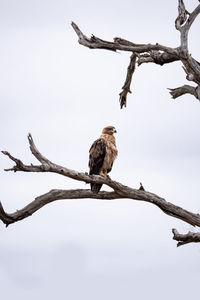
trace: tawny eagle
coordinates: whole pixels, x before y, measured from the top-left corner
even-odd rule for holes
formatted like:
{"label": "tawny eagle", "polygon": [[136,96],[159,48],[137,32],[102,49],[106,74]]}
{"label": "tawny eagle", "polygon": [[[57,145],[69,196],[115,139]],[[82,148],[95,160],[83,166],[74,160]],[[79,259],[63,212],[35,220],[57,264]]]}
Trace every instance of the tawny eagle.
{"label": "tawny eagle", "polygon": [[[117,156],[118,152],[116,146],[115,140],[114,133],[116,133],[116,130],[114,126],[106,126],[102,131],[101,137],[94,141],[89,151],[89,170],[90,168],[89,174],[92,175],[94,174],[109,178],[108,174],[111,170],[113,165],[113,163]],[[100,191],[102,184],[91,183],[91,190],[96,193]]]}

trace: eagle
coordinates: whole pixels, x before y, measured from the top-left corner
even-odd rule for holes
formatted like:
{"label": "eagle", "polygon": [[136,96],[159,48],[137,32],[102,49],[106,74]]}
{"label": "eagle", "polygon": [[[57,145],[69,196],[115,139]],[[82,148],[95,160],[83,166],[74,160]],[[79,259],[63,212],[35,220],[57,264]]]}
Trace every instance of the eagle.
{"label": "eagle", "polygon": [[[108,175],[112,168],[114,160],[116,159],[118,152],[115,141],[114,133],[116,133],[117,132],[114,126],[107,126],[102,130],[102,134],[101,135],[98,139],[94,141],[89,151],[89,174],[92,175],[98,175],[102,176],[106,178],[110,178]],[[100,191],[102,184],[91,183],[91,191],[95,193],[97,193]]]}

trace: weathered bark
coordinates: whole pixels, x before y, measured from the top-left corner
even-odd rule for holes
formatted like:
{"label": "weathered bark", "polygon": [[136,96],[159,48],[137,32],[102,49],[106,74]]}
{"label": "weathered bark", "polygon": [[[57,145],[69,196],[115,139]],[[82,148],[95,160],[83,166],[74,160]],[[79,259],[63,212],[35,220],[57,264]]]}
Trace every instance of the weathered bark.
{"label": "weathered bark", "polygon": [[186,85],[184,85],[184,86],[173,89],[169,89],[170,91],[170,93],[173,99],[177,99],[176,98],[181,96],[187,93],[188,93],[194,96],[198,99],[199,99],[199,90],[200,86],[197,86],[196,88],[192,86]]}
{"label": "weathered bark", "polygon": [[106,200],[119,199],[120,197],[119,195],[114,192],[101,192],[98,194],[91,192],[91,190],[80,189],[72,190],[64,190],[54,189],[43,195],[36,197],[34,201],[30,202],[28,205],[21,209],[16,211],[16,212],[9,214],[5,212],[1,203],[0,201],[0,218],[5,225],[6,223],[6,227],[11,224],[15,222],[19,221],[30,216],[38,210],[49,203],[53,202],[53,201],[65,199],[65,200],[70,199],[86,199],[84,198],[99,199]]}
{"label": "weathered bark", "polygon": [[176,229],[172,229],[173,235],[174,233],[173,239],[177,241],[178,241],[177,246],[177,247],[190,243],[196,243],[200,242],[200,233],[198,233],[190,232],[190,231],[186,234],[180,234]]}
{"label": "weathered bark", "polygon": [[180,60],[179,59],[177,55],[175,55],[164,52],[152,50],[150,53],[145,53],[138,56],[138,58],[137,62],[138,66],[139,66],[144,63],[149,63],[149,62],[157,64],[162,66],[165,64],[170,63],[176,61]]}
{"label": "weathered bark", "polygon": [[52,172],[80,181],[87,183],[93,183],[104,184],[112,188],[112,192],[103,191],[96,194],[87,189],[67,190],[52,190],[45,194],[38,197],[33,201],[22,209],[10,214],[5,212],[1,203],[0,204],[0,218],[4,224],[8,225],[28,217],[45,205],[56,200],[67,199],[81,199],[86,198],[106,200],[123,199],[123,198],[148,202],[157,206],[166,214],[175,218],[177,218],[191,225],[200,227],[200,215],[193,213],[171,203],[153,193],[145,191],[141,183],[139,189],[134,189],[112,180],[96,175],[88,175],[88,173],[78,172],[56,164],[49,160],[39,152],[35,145],[31,134],[29,134],[28,139],[31,152],[41,164],[39,165],[26,165],[20,160],[16,158],[6,151],[2,151],[2,153],[10,158],[16,164],[11,168],[4,170],[7,171],[11,171],[18,172],[16,171],[31,172]]}
{"label": "weathered bark", "polygon": [[127,69],[127,76],[124,84],[122,88],[122,92],[118,95],[120,95],[120,108],[123,108],[124,105],[126,108],[126,105],[127,94],[130,93],[131,93],[130,87],[132,79],[132,76],[135,70],[136,59],[136,55],[133,53],[130,58],[130,63]]}
{"label": "weathered bark", "polygon": [[177,92],[171,92],[174,99],[187,93],[192,94],[196,99],[200,100],[200,93],[195,91],[191,92],[193,88],[196,91],[200,89],[200,63],[191,56],[188,51],[188,34],[191,26],[200,12],[200,5],[197,6],[191,14],[186,9],[183,0],[178,0],[178,16],[175,21],[175,27],[180,33],[180,46],[175,48],[164,46],[157,43],[155,44],[137,44],[118,37],[112,42],[103,40],[93,35],[89,38],[83,34],[77,25],[72,21],[72,26],[78,36],[80,44],[91,49],[103,49],[113,51],[127,51],[132,52],[131,61],[129,66],[125,83],[120,94],[120,108],[126,107],[126,100],[128,92],[130,92],[130,87],[132,76],[135,70],[136,62],[138,66],[144,63],[154,63],[163,66],[164,64],[171,63],[175,61],[181,61],[183,65],[187,80],[192,81],[198,86],[185,89],[179,88],[170,90],[180,90]]}

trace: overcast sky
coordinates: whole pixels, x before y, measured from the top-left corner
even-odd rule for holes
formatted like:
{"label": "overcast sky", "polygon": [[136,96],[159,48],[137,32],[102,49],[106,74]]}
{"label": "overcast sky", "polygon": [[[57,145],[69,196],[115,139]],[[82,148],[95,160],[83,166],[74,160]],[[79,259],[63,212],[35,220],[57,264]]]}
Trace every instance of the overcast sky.
{"label": "overcast sky", "polygon": [[[175,30],[174,21],[177,16],[177,1],[140,1],[42,0],[0,0],[0,86],[1,114],[0,149],[8,151],[28,164],[37,162],[28,148],[27,133],[31,132],[38,148],[46,157],[58,164],[80,171],[88,171],[88,151],[93,141],[100,136],[102,128],[108,125],[114,125],[118,132],[116,137],[119,154],[111,173],[111,178],[137,189],[141,181],[147,190],[157,194],[169,201],[195,213],[200,213],[199,186],[200,142],[200,104],[194,97],[186,95],[174,101],[170,97],[167,88],[174,88],[187,83],[180,62],[161,67],[149,64],[139,67],[133,77],[132,92],[128,97],[127,108],[120,110],[118,96],[125,79],[130,53],[114,53],[102,50],[91,50],[78,44],[77,37],[70,24],[74,20],[86,35],[94,34],[99,37],[110,41],[117,36],[139,43],[159,43],[174,47],[179,45],[179,33]],[[102,201],[86,200],[57,201],[44,207],[29,218],[7,227],[0,223],[0,282],[2,299],[67,299],[73,300],[128,299],[194,299],[199,293],[200,265],[200,245],[194,244],[177,248],[170,229],[176,228],[183,233],[194,229],[187,224],[166,215],[155,206],[130,200]],[[2,171],[14,164],[1,154],[0,158],[1,190],[1,201],[6,211],[12,212],[23,207],[36,197],[54,188],[90,188],[83,183],[52,174],[11,173]],[[189,52],[199,61],[199,36],[200,18],[191,26]],[[189,12],[198,4],[197,0],[187,1],[186,5]]]}

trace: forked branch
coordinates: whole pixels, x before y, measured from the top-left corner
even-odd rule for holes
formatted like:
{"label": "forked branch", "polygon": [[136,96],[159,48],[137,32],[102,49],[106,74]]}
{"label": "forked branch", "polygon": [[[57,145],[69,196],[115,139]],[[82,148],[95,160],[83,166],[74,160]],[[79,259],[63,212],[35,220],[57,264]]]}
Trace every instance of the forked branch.
{"label": "forked branch", "polygon": [[200,3],[191,14],[186,9],[183,0],[178,0],[178,16],[175,21],[175,27],[180,33],[180,46],[174,48],[162,45],[158,43],[154,44],[137,44],[119,37],[114,38],[113,42],[103,40],[93,35],[89,38],[84,34],[74,22],[72,22],[72,26],[78,36],[80,44],[91,49],[101,49],[113,51],[128,51],[132,53],[130,63],[127,72],[127,76],[120,95],[120,108],[126,107],[126,102],[127,94],[130,93],[130,86],[133,74],[134,73],[136,64],[139,66],[144,63],[154,63],[162,66],[165,64],[171,63],[175,61],[179,61],[183,64],[186,75],[186,79],[194,82],[197,86],[186,89],[179,88],[170,90],[180,90],[177,92],[171,92],[172,96],[174,99],[188,93],[193,95],[196,99],[200,100],[200,95],[194,91],[200,88],[200,63],[190,55],[188,51],[188,33],[191,26],[200,12]]}
{"label": "forked branch", "polygon": [[11,168],[4,170],[18,172],[18,171],[27,172],[50,172],[55,173],[80,181],[87,183],[92,183],[105,184],[114,190],[112,192],[102,191],[97,194],[88,189],[62,190],[54,189],[45,194],[38,197],[33,201],[22,209],[10,214],[5,212],[1,203],[0,204],[0,218],[5,225],[7,226],[12,223],[19,221],[31,215],[45,205],[56,200],[69,199],[82,199],[86,198],[93,199],[109,200],[120,199],[130,199],[148,202],[157,206],[166,214],[179,219],[191,225],[200,227],[200,214],[195,214],[169,202],[155,194],[145,191],[141,183],[139,189],[134,189],[112,180],[96,175],[88,175],[88,173],[78,172],[56,164],[52,162],[40,153],[36,147],[31,134],[29,134],[28,139],[31,152],[37,159],[41,163],[38,165],[26,165],[20,160],[16,158],[6,151],[1,152],[16,164]]}

